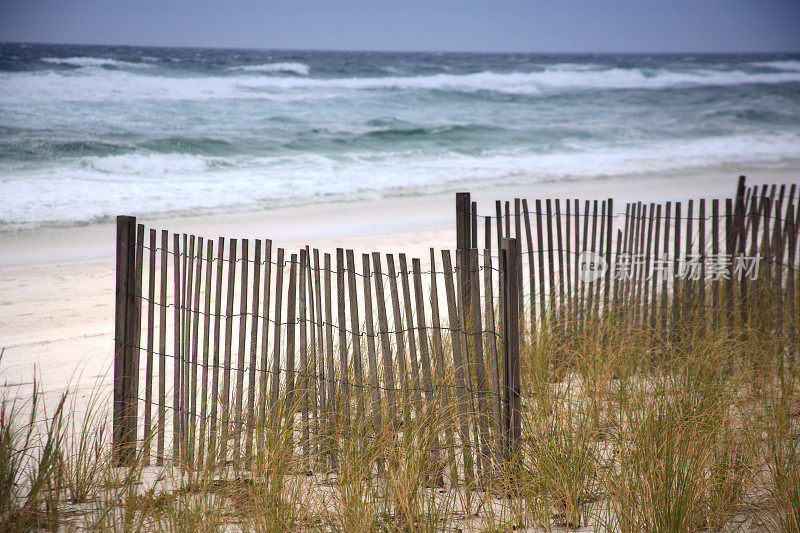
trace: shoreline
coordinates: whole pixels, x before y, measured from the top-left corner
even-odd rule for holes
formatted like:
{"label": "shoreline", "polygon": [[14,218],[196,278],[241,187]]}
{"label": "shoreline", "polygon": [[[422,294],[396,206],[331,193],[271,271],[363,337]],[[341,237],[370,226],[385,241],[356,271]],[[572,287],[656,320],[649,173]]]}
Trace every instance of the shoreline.
{"label": "shoreline", "polygon": [[[187,216],[137,216],[137,222],[149,227],[211,238],[219,237],[272,239],[276,246],[308,245],[323,248],[349,247],[357,249],[359,244],[368,244],[372,237],[396,235],[400,238],[396,246],[403,246],[405,239],[415,233],[451,231],[455,243],[454,190],[423,195],[387,197],[371,200],[339,201],[264,209],[253,209]],[[747,185],[800,183],[800,168],[789,170],[770,170],[747,168],[737,172],[683,173],[648,176],[504,185],[489,185],[466,189],[478,203],[479,214],[494,215],[494,200],[520,198],[552,198],[603,199],[610,197],[621,204],[630,201],[678,201],[689,198],[720,198],[733,196],[739,174],[747,176]],[[47,227],[0,232],[0,269],[15,266],[92,260],[114,256],[115,223],[111,221],[83,225]],[[443,241],[430,244],[435,247],[455,246]],[[387,239],[380,239],[379,251],[396,248],[383,246]],[[122,207],[119,214],[137,215],[128,212]]]}
{"label": "shoreline", "polygon": [[[21,398],[32,379],[34,366],[48,394],[64,390],[70,380],[80,375],[80,388],[95,386],[110,387],[114,321],[115,247],[115,224],[109,223],[86,226],[0,233],[0,348],[6,347],[0,366],[0,388]],[[345,202],[205,216],[174,218],[139,218],[147,226],[206,237],[273,238],[274,245],[291,249],[306,245],[328,251],[341,247],[362,251],[403,252],[412,257],[427,257],[429,248],[453,248],[455,244],[454,192],[417,197],[386,198],[369,202]],[[622,205],[626,201],[664,201],[703,197],[732,197],[739,175],[716,173],[707,175],[679,175],[645,179],[615,178],[578,182],[478,187],[470,191],[482,214],[493,215],[495,199],[550,197],[592,199],[612,197]],[[749,184],[800,183],[800,170],[776,172],[743,169]]]}

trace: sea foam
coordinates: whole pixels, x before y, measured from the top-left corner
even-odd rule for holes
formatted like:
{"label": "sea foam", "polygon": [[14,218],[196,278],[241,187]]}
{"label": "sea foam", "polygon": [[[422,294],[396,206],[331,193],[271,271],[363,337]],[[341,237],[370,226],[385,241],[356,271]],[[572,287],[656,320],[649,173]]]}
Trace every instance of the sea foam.
{"label": "sea foam", "polygon": [[51,71],[0,74],[1,103],[37,100],[58,101],[118,101],[144,99],[151,100],[202,100],[226,98],[281,100],[328,98],[349,91],[444,91],[470,93],[481,91],[515,95],[533,96],[575,91],[602,90],[656,90],[674,87],[709,86],[731,86],[745,84],[775,84],[800,82],[800,71],[760,72],[699,70],[694,72],[683,72],[660,69],[651,70],[613,68],[602,70],[567,70],[559,69],[526,73],[522,72],[500,73],[489,71],[470,74],[439,74],[427,76],[401,76],[333,78],[225,76],[157,76],[127,71],[88,72],[81,76]]}
{"label": "sea foam", "polygon": [[248,72],[283,73],[290,73],[305,76],[309,75],[310,67],[306,64],[294,62],[281,62],[279,63],[272,63],[257,65],[249,65],[229,67],[229,70]]}
{"label": "sea foam", "polygon": [[327,157],[317,154],[302,154],[271,157],[236,157],[221,165],[218,158],[171,154],[138,154],[83,158],[79,163],[19,173],[16,177],[0,181],[0,195],[15,201],[0,204],[0,228],[9,229],[39,226],[45,224],[79,224],[111,218],[122,211],[151,215],[177,214],[322,202],[339,198],[352,200],[401,195],[415,195],[475,185],[529,183],[631,176],[643,177],[677,171],[685,172],[719,168],[722,161],[734,172],[737,164],[754,164],[769,167],[798,161],[796,148],[800,143],[800,135],[785,135],[768,138],[750,135],[740,135],[702,141],[679,141],[609,146],[583,146],[582,151],[543,154],[520,150],[493,150],[475,157],[454,152],[428,155],[417,153],[356,154],[346,157]]}
{"label": "sea foam", "polygon": [[776,60],[774,61],[756,62],[750,63],[754,66],[763,67],[779,70],[794,71],[800,71],[800,61],[794,60]]}
{"label": "sea foam", "polygon": [[77,67],[101,67],[108,66],[120,68],[147,68],[153,66],[148,64],[136,63],[112,59],[91,57],[76,57],[64,58],[47,57],[39,59],[46,63],[67,65]]}

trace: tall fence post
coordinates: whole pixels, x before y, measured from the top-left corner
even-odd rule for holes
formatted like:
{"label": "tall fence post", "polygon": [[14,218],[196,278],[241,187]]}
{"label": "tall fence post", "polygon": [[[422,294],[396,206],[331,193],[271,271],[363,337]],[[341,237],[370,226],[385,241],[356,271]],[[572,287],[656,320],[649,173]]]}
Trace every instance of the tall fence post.
{"label": "tall fence post", "polygon": [[[457,236],[456,267],[459,271],[457,277],[458,302],[463,306],[461,317],[466,317],[470,315],[471,274],[468,267],[467,255],[472,243],[472,204],[469,192],[456,193],[456,230]],[[464,332],[467,350],[469,350],[469,335],[471,331],[469,320],[462,320],[461,331]],[[471,360],[465,352],[465,361]]]}
{"label": "tall fence post", "polygon": [[456,248],[459,250],[465,250],[471,248],[471,201],[469,192],[456,193],[456,222],[457,244]]}
{"label": "tall fence post", "polygon": [[[464,317],[469,316],[470,301],[469,296],[471,293],[471,272],[469,272],[467,257],[467,250],[471,249],[473,237],[472,233],[473,229],[472,224],[473,219],[472,212],[473,207],[470,198],[470,192],[464,192],[460,193],[456,193],[456,227],[457,237],[456,268],[461,270],[460,275],[457,276],[458,282],[459,300],[463,305]],[[467,332],[468,320],[462,325],[462,331]]]}
{"label": "tall fence post", "polygon": [[[746,247],[747,236],[745,219],[746,215],[745,195],[746,189],[745,183],[746,177],[742,175],[738,179],[736,195],[735,198],[733,228],[733,255],[730,260],[735,264],[736,260],[735,257],[742,259],[747,252]],[[747,323],[747,307],[746,303],[748,299],[746,284],[746,276],[743,276],[739,284],[739,303],[741,319],[743,323]]]}
{"label": "tall fence post", "polygon": [[136,297],[134,293],[136,250],[136,218],[129,216],[117,216],[116,284],[114,384],[113,391],[113,422],[112,441],[114,463],[119,466],[132,465],[135,455],[136,429],[136,392],[135,388],[136,338]]}
{"label": "tall fence post", "polygon": [[503,295],[503,347],[502,354],[503,358],[502,417],[502,431],[504,443],[503,449],[507,463],[517,455],[519,441],[521,436],[520,395],[520,372],[519,349],[520,334],[519,329],[519,309],[518,305],[519,293],[519,281],[517,264],[519,260],[519,249],[516,239],[503,238],[501,242],[500,263],[503,282],[501,288]]}

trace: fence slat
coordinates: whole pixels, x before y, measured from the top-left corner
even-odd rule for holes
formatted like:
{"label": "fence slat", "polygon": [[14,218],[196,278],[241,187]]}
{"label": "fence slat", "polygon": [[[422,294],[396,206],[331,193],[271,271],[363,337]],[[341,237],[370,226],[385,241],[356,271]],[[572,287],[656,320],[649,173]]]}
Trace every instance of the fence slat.
{"label": "fence slat", "polygon": [[647,285],[648,278],[651,274],[651,262],[653,230],[653,226],[655,211],[655,205],[650,203],[648,211],[646,244],[644,272],[641,277],[642,289],[642,326],[649,324],[649,316],[650,308],[649,293]]}
{"label": "fence slat", "polygon": [[274,323],[272,367],[272,371],[270,393],[270,408],[271,424],[277,423],[278,411],[278,400],[280,384],[280,373],[282,325],[282,302],[285,252],[283,248],[278,248],[276,256],[275,286]]}
{"label": "fence slat", "polygon": [[351,423],[350,412],[349,375],[349,369],[347,343],[347,336],[345,302],[345,291],[344,253],[342,248],[337,248],[336,253],[337,283],[338,334],[339,342],[339,356],[341,383],[340,383],[342,398],[343,423],[345,428],[349,428]]}
{"label": "fence slat", "polygon": [[[565,199],[565,234],[564,238],[565,244],[566,270],[562,273],[566,278],[566,312],[568,316],[572,317],[572,303],[573,297],[572,286],[571,265],[573,261],[577,261],[577,253],[573,256],[571,253],[571,212],[569,199]],[[611,264],[609,261],[609,272],[611,269]],[[565,328],[570,326],[565,323]]]}
{"label": "fence slat", "polygon": [[[751,239],[750,256],[755,257],[758,253],[763,256],[768,230],[765,226],[763,238],[760,232],[762,217],[766,226],[768,224],[767,211],[769,203],[768,188],[765,184],[761,190],[760,197],[754,197],[751,207],[750,217],[752,221],[750,234],[745,231],[744,235],[749,235]],[[756,308],[762,304],[761,284],[756,279],[748,291],[748,276],[737,274],[742,263],[736,263],[735,259],[734,274],[739,276],[740,312],[743,321],[748,320],[750,314],[754,313]],[[746,247],[740,244],[737,255],[741,256]]]}
{"label": "fence slat", "polygon": [[484,245],[485,249],[491,250],[492,236],[491,231],[491,217],[487,216],[484,220],[484,240],[485,244]]}
{"label": "fence slat", "polygon": [[[548,272],[548,304],[550,308],[550,325],[555,324],[556,318],[555,285],[555,275],[553,235],[552,226],[552,220],[553,216],[551,199],[547,198],[545,203],[546,207],[547,250]],[[517,242],[519,242],[519,236],[516,236]]]}
{"label": "fence slat", "polygon": [[506,286],[500,289],[507,293],[505,312],[507,316],[504,322],[505,327],[503,349],[504,359],[503,363],[504,415],[503,419],[504,432],[507,438],[504,448],[506,462],[517,456],[519,438],[521,434],[519,355],[519,337],[516,333],[518,329],[519,319],[517,312],[518,308],[514,302],[517,292],[515,285],[518,281],[514,265],[517,261],[518,245],[512,238],[502,241],[501,250],[501,270],[507,272],[505,276]]}
{"label": "fence slat", "polygon": [[[382,421],[381,404],[379,382],[379,371],[377,367],[377,356],[375,342],[375,337],[371,282],[370,254],[362,254],[362,269],[366,335],[370,382],[370,394],[372,409],[373,429],[375,438],[380,438]],[[378,462],[379,475],[383,475],[384,471],[383,462],[379,457]]]}
{"label": "fence slat", "polygon": [[[774,203],[773,199],[775,191],[774,185],[770,192],[770,197],[766,199],[762,215],[764,226],[761,248],[762,257],[766,260],[766,267],[764,270],[764,275],[755,281],[759,290],[755,293],[761,296],[759,304],[757,308],[760,310],[770,310],[772,305],[769,292],[766,288],[770,286],[772,281],[771,270],[770,266],[773,260],[773,252],[771,242],[771,228],[770,223],[774,224],[772,218]],[[743,280],[747,278],[746,271],[740,275]]]}
{"label": "fence slat", "polygon": [[[580,302],[578,316],[578,323],[579,331],[583,332],[584,331],[587,314],[587,310],[588,294],[587,295],[588,284],[584,282],[580,286],[580,290],[579,294]],[[584,212],[583,217],[584,219],[582,245],[582,251],[585,252],[590,251],[588,247],[589,243],[589,229],[590,207],[590,201],[586,199],[584,206]],[[537,203],[537,211],[538,209],[538,201]]]}
{"label": "fence slat", "polygon": [[[599,244],[597,250],[597,254],[601,259],[605,260],[604,248],[605,250],[605,237],[606,233],[605,229],[606,217],[606,202],[604,200],[600,202],[599,235]],[[592,315],[596,320],[599,315],[601,296],[602,277],[597,277],[593,276],[594,284],[594,293],[592,297]]]}
{"label": "fence slat", "polygon": [[607,268],[605,273],[604,288],[605,293],[604,300],[604,305],[608,306],[609,296],[612,291],[611,285],[612,267],[612,258],[611,254],[612,248],[613,223],[615,216],[613,212],[613,199],[609,197],[606,201],[607,207],[606,236],[606,242],[605,257]]}
{"label": "fence slat", "polygon": [[491,250],[484,250],[483,259],[484,281],[484,306],[486,341],[488,349],[491,388],[492,422],[494,440],[496,452],[500,452],[501,420],[501,400],[497,345],[498,332],[495,321],[493,295],[492,266]]}
{"label": "fence slat", "polygon": [[478,218],[477,211],[477,202],[473,201],[471,203],[471,231],[470,235],[471,239],[471,247],[477,247],[477,241],[478,243],[477,234],[477,222]]}
{"label": "fence slat", "polygon": [[[527,249],[527,253],[529,292],[529,307],[531,338],[536,328],[536,288],[534,254],[530,217],[527,200],[523,198],[523,213],[526,239]],[[504,298],[503,291],[500,291],[499,298],[499,305],[501,309],[504,305]],[[498,252],[500,249],[500,240],[498,240]],[[502,286],[502,273],[499,282]]]}
{"label": "fence slat", "polygon": [[356,415],[357,424],[361,427],[365,411],[364,398],[364,384],[362,363],[361,342],[358,299],[354,253],[351,248],[346,251],[348,293],[350,304],[349,308],[350,314],[351,341],[357,402]]}
{"label": "fence slat", "polygon": [[307,251],[304,247],[299,250],[298,285],[297,289],[298,301],[299,348],[300,364],[300,376],[298,388],[301,395],[301,424],[302,440],[301,445],[305,468],[309,466],[310,450],[309,411],[308,348],[308,332],[306,286]]}
{"label": "fence slat", "polygon": [[[594,202],[594,211],[592,214],[592,255],[596,257],[603,248],[603,223],[605,220],[605,210],[601,213],[598,207],[599,203],[596,199]],[[592,276],[589,286],[589,314],[593,328],[596,317],[596,307],[599,293],[597,291],[600,286],[600,280]],[[599,232],[600,238],[599,243],[597,239],[597,225],[598,215],[600,222],[600,228]],[[605,202],[603,202],[603,209],[605,209]],[[598,245],[597,249],[594,245]]]}
{"label": "fence slat", "polygon": [[[267,400],[269,396],[267,375],[270,373],[269,364],[269,315],[271,303],[272,287],[272,241],[266,238],[264,249],[264,280],[262,304],[262,340],[259,377],[258,416],[257,428],[260,433],[266,431]],[[263,438],[258,438],[259,447],[256,452],[263,456]]]}
{"label": "fence slat", "polygon": [[[727,266],[727,274],[725,287],[726,305],[726,311],[729,329],[733,329],[734,318],[733,301],[733,262],[731,261]],[[732,200],[728,197],[725,202],[725,235],[726,255],[732,258],[734,253],[733,244],[733,217]],[[733,358],[729,358],[730,363]]]}
{"label": "fence slat", "polygon": [[479,422],[475,416],[476,410],[476,392],[473,385],[474,371],[472,367],[474,348],[474,336],[471,317],[472,313],[472,294],[469,263],[468,249],[456,250],[456,303],[457,314],[460,333],[463,380],[467,403],[468,423],[472,428],[470,433],[473,440],[473,445],[475,464],[475,474],[478,479],[483,480],[481,449],[479,441]]}
{"label": "fence slat", "polygon": [[686,226],[686,237],[684,263],[684,269],[682,282],[684,286],[683,295],[683,312],[685,325],[689,325],[691,304],[692,300],[694,284],[690,274],[690,269],[687,265],[693,258],[694,236],[693,232],[694,210],[694,202],[690,199],[687,203]]}
{"label": "fence slat", "polygon": [[[514,235],[517,243],[521,246],[521,200],[518,198],[514,198]],[[518,286],[519,293],[518,302],[519,312],[520,316],[524,316],[524,284],[520,283]],[[517,262],[518,279],[523,279],[523,274],[522,261]],[[520,332],[522,333],[524,338],[524,330]]]}
{"label": "fence slat", "polygon": [[[297,409],[295,403],[295,390],[297,382],[295,372],[295,362],[296,338],[295,340],[297,313],[297,269],[298,259],[297,254],[290,254],[290,266],[287,296],[286,335],[286,383],[285,396],[286,400],[285,413],[291,436],[295,423],[295,415]],[[291,437],[289,441],[294,441]]]}
{"label": "fence slat", "polygon": [[[536,213],[537,252],[538,266],[538,280],[539,284],[538,297],[540,304],[540,321],[542,327],[550,327],[547,318],[547,311],[545,279],[544,250],[542,224],[542,207],[540,199],[536,199],[535,205]],[[533,291],[533,287],[530,289]]]}
{"label": "fence slat", "polygon": [[250,343],[250,350],[248,380],[248,394],[246,412],[245,462],[248,467],[252,465],[253,428],[255,420],[255,410],[256,378],[258,362],[258,334],[261,272],[260,274],[262,241],[257,238],[254,242],[253,271]]}
{"label": "fence slat", "polygon": [[188,459],[189,452],[187,435],[188,424],[189,368],[191,353],[192,295],[192,288],[194,280],[194,252],[195,236],[188,236],[189,247],[187,247],[187,235],[184,233],[184,257],[182,267],[183,272],[182,317],[182,332],[183,340],[181,358],[180,413],[180,436],[182,456],[184,460]]}
{"label": "fence slat", "polygon": [[393,254],[386,254],[387,270],[387,275],[389,283],[391,303],[392,303],[393,327],[395,334],[395,343],[396,357],[398,368],[398,384],[401,390],[403,409],[403,420],[404,424],[410,422],[410,411],[411,403],[409,394],[408,371],[407,358],[398,290],[397,281],[397,272],[395,266]]}
{"label": "fence slat", "polygon": [[152,396],[154,341],[155,286],[156,264],[156,229],[149,229],[149,249],[148,253],[149,259],[148,266],[148,307],[147,330],[146,370],[145,385],[145,410],[144,414],[143,459],[146,465],[150,465],[151,443],[153,431],[151,420]]}
{"label": "fence slat", "polygon": [[[602,200],[601,204],[599,234],[599,243],[597,251],[597,255],[604,259],[605,228],[606,218],[606,202]],[[602,278],[593,276],[594,288],[592,311],[592,315],[595,321],[599,315],[599,311],[601,296],[600,292],[602,283]]]}
{"label": "fence slat", "polygon": [[443,342],[441,333],[442,329],[440,320],[436,265],[436,257],[435,250],[430,248],[430,268],[431,274],[430,297],[433,343],[436,360],[436,382],[439,386],[438,395],[440,406],[440,413],[448,418],[445,427],[445,436],[447,443],[451,485],[455,486],[458,482],[458,474],[455,459],[455,450],[453,426],[454,422],[448,395],[448,388],[446,384]]}
{"label": "fence slat", "polygon": [[240,455],[243,424],[243,407],[244,385],[247,343],[247,323],[249,256],[249,239],[241,239],[242,258],[239,321],[239,337],[237,361],[235,404],[234,431],[234,461],[236,465],[240,465]]}
{"label": "fence slat", "polygon": [[500,241],[503,237],[503,230],[502,223],[503,219],[501,201],[495,201],[495,213],[496,227],[497,245],[499,250]]}
{"label": "fence slat", "polygon": [[194,460],[195,440],[195,435],[197,416],[197,376],[198,368],[199,340],[200,308],[200,299],[202,284],[202,274],[203,256],[202,251],[204,239],[201,237],[197,238],[195,283],[194,292],[192,335],[192,349],[189,370],[190,370],[189,397],[188,395],[189,407],[187,411],[189,434],[189,442],[190,458]]}
{"label": "fence slat", "polygon": [[[772,257],[774,268],[774,272],[771,286],[779,289],[774,291],[768,291],[768,297],[775,300],[768,303],[770,304],[768,308],[774,312],[770,318],[775,320],[776,324],[776,332],[781,343],[783,343],[783,323],[784,319],[783,300],[783,253],[784,249],[783,230],[782,199],[784,186],[781,186],[781,194],[775,204],[775,216],[773,226],[772,249]],[[779,367],[779,372],[782,379],[783,376],[783,363]]]}
{"label": "fence slat", "polygon": [[701,321],[703,320],[705,315],[706,269],[705,265],[706,263],[706,210],[705,199],[699,199],[698,227],[698,252],[700,264],[700,274],[698,282],[697,295],[697,303],[698,315]]}
{"label": "fence slat", "polygon": [[511,232],[510,227],[511,217],[510,204],[509,200],[504,203],[505,211],[504,219],[505,223],[505,235],[510,236]]}
{"label": "fence slat", "polygon": [[229,239],[229,249],[227,265],[228,269],[228,284],[226,298],[225,350],[223,368],[223,385],[220,403],[221,414],[220,431],[220,447],[219,454],[223,463],[227,461],[228,453],[228,443],[230,416],[230,379],[232,354],[234,294],[237,257],[237,239]]}
{"label": "fence slat", "polygon": [[630,214],[631,206],[630,202],[626,204],[623,227],[619,236],[622,242],[621,249],[621,253],[617,254],[615,269],[616,269],[615,276],[617,278],[615,282],[615,293],[618,299],[618,303],[622,311],[626,313],[628,311],[627,306],[627,299],[628,279],[630,263],[630,252],[628,235],[631,227],[631,218]]}
{"label": "fence slat", "polygon": [[565,288],[564,277],[565,279],[565,267],[563,251],[562,230],[562,224],[561,220],[562,216],[560,203],[560,199],[555,199],[555,211],[556,223],[557,245],[558,272],[559,294],[558,306],[559,312],[559,328],[562,328],[564,323],[564,310]]}
{"label": "fence slat", "polygon": [[663,264],[663,258],[659,252],[661,222],[662,216],[662,204],[657,204],[655,211],[655,232],[653,240],[653,267],[651,271],[651,294],[650,315],[650,320],[649,325],[652,339],[655,340],[656,327],[658,312],[658,275]]}
{"label": "fence slat", "polygon": [[715,259],[715,270],[711,279],[712,291],[712,304],[716,315],[719,316],[719,281],[721,277],[721,272],[719,272],[720,261],[719,232],[719,199],[712,199],[712,214],[711,218],[712,228],[711,232],[712,240],[712,254]]}
{"label": "fence slat", "polygon": [[198,461],[202,462],[204,458],[205,446],[205,436],[208,429],[207,409],[209,360],[210,352],[211,320],[212,277],[213,269],[213,239],[208,239],[206,245],[206,269],[204,294],[205,302],[203,340],[201,388],[200,428],[198,448]]}
{"label": "fence slat", "polygon": [[181,254],[180,238],[179,234],[173,234],[173,241],[173,283],[173,297],[174,301],[173,308],[174,331],[173,350],[173,406],[172,410],[173,426],[173,457],[177,463],[180,456],[180,397],[181,355],[182,351],[181,344],[181,308],[181,275],[180,264]]}
{"label": "fence slat", "polygon": [[[797,224],[794,219],[795,208],[793,204],[793,197],[794,187],[790,192],[789,206],[787,208],[786,222],[787,238],[787,299],[789,310],[789,323],[790,325],[788,333],[790,346],[797,346],[797,309],[798,305],[796,300],[795,291],[796,264],[795,259],[797,236]],[[790,350],[789,361],[793,366],[795,361],[794,350]]]}
{"label": "fence slat", "polygon": [[397,430],[397,405],[394,372],[392,351],[390,342],[382,273],[380,253],[374,251],[372,255],[373,265],[373,270],[375,277],[375,287],[376,301],[378,316],[378,335],[380,339],[384,379],[384,385],[386,392],[388,415],[390,422],[390,426],[393,430]]}
{"label": "fence slat", "polygon": [[114,369],[113,398],[113,456],[115,464],[121,466],[132,463],[135,456],[136,424],[130,419],[131,407],[131,386],[130,379],[132,371],[130,357],[132,351],[130,345],[134,344],[134,328],[131,304],[134,298],[134,275],[136,250],[135,217],[119,216],[117,220],[116,259],[116,283]]}
{"label": "fence slat", "polygon": [[620,288],[621,282],[619,278],[619,269],[621,253],[621,245],[624,239],[623,237],[622,230],[618,228],[616,234],[616,242],[614,255],[608,265],[608,270],[614,272],[612,277],[613,283],[613,294],[611,303],[611,307],[615,314],[619,312],[620,294]]}
{"label": "fence slat", "polygon": [[216,439],[218,427],[219,381],[220,359],[220,338],[222,318],[222,294],[224,267],[224,249],[225,239],[220,236],[218,240],[217,252],[215,306],[213,360],[210,415],[211,419],[209,451],[212,461],[215,461],[218,454],[217,441]]}
{"label": "fence slat", "polygon": [[133,451],[135,449],[138,432],[139,381],[140,367],[140,359],[142,343],[142,311],[143,277],[144,233],[144,228],[143,224],[138,224],[135,238],[136,246],[135,250],[136,254],[134,276],[134,282],[132,298],[128,303],[132,306],[133,324],[128,324],[133,327],[130,349],[129,362],[132,367],[130,386],[128,392],[130,396],[129,406],[133,443]]}
{"label": "fence slat", "polygon": [[[414,396],[415,416],[419,418],[423,416],[420,376],[418,356],[414,325],[414,319],[411,301],[409,281],[409,276],[406,255],[402,253],[398,257],[400,265],[400,272],[401,286],[403,294],[403,300],[406,330],[408,339],[408,352],[412,375],[412,387]],[[473,242],[476,242],[477,237],[473,235]],[[473,214],[477,213],[474,208]],[[474,201],[472,206],[475,207]]]}
{"label": "fence slat", "polygon": [[[314,283],[315,289],[314,294],[317,323],[316,327],[317,331],[316,335],[317,343],[317,370],[319,377],[319,407],[318,416],[320,416],[323,427],[322,432],[327,431],[329,422],[329,416],[327,396],[328,379],[333,377],[327,375],[325,367],[326,356],[324,328],[325,321],[323,313],[322,300],[323,289],[321,283],[319,249],[313,249],[314,271]],[[322,451],[318,449],[318,454]]]}
{"label": "fence slat", "polygon": [[[311,262],[312,260],[310,247],[305,246],[306,256],[307,300],[309,322],[308,329],[308,334],[309,356],[307,381],[309,382],[308,388],[310,397],[310,401],[311,419],[314,426],[310,429],[315,439],[310,444],[311,448],[311,452],[316,460],[319,453],[319,411],[318,401],[319,395],[318,390],[317,367],[318,353],[316,333],[316,328],[320,322],[317,318],[315,312],[314,285]],[[320,335],[320,343],[322,338]]]}
{"label": "fence slat", "polygon": [[641,251],[640,238],[643,238],[643,229],[646,207],[641,202],[637,202],[633,211],[634,221],[632,231],[632,244],[631,249],[632,253],[631,260],[632,276],[630,286],[630,298],[629,303],[631,311],[630,317],[632,325],[636,326],[640,309],[640,287],[639,283],[641,276],[641,269],[639,263],[640,255]]}
{"label": "fence slat", "polygon": [[[580,217],[579,200],[574,198],[574,214],[574,230],[575,248],[574,255],[577,259],[574,277],[574,291],[573,296],[574,304],[572,307],[572,315],[571,326],[576,330],[580,322],[582,299],[582,286],[580,282],[580,278],[578,265],[582,250],[581,248],[580,229]],[[501,281],[501,286],[504,284]],[[503,332],[505,330],[503,325]]]}
{"label": "fence slat", "polygon": [[[327,432],[331,435],[335,433],[338,416],[336,409],[336,399],[335,392],[336,376],[334,364],[333,314],[332,313],[332,260],[330,253],[324,253],[324,262],[325,318],[325,356],[327,372],[327,394],[328,404],[327,409],[329,424]],[[336,459],[335,450],[332,446],[329,451],[329,455],[334,463]]]}
{"label": "fence slat", "polygon": [[[672,202],[667,202],[665,207],[664,222],[664,230],[663,251],[666,268],[662,272],[662,283],[661,318],[661,324],[662,340],[666,340],[667,329],[668,325],[668,301],[669,297],[668,293],[669,269],[669,249],[670,237],[671,215]],[[677,261],[677,258],[673,258],[673,261]]]}
{"label": "fence slat", "polygon": [[680,303],[682,291],[681,291],[679,258],[681,247],[681,233],[682,229],[681,214],[681,202],[676,202],[675,207],[675,221],[674,244],[673,270],[672,313],[672,329],[673,339],[678,333],[678,328],[680,316]]}
{"label": "fence slat", "polygon": [[168,246],[169,242],[167,230],[162,230],[161,234],[160,267],[160,273],[159,322],[159,387],[158,394],[159,400],[156,466],[162,466],[164,459],[166,404],[166,355],[167,345],[166,341],[167,317],[167,309],[168,305],[167,296],[168,283],[167,279],[168,271]]}
{"label": "fence slat", "polygon": [[469,274],[473,278],[471,286],[471,313],[473,344],[474,348],[473,354],[474,358],[471,365],[474,370],[474,381],[477,385],[478,428],[482,454],[482,469],[485,477],[489,473],[491,456],[489,428],[491,421],[491,410],[486,379],[483,344],[483,328],[481,312],[480,284],[478,254],[477,247],[468,251],[469,265]]}
{"label": "fence slat", "polygon": [[436,409],[437,400],[433,393],[433,387],[428,336],[421,276],[421,260],[413,257],[412,264],[414,292],[417,315],[417,327],[419,335],[419,344],[423,384],[425,392],[425,400],[427,407],[425,424],[429,429],[425,445],[426,449],[430,449],[433,454],[433,459],[436,466],[436,472],[434,482],[434,486],[443,486],[443,480],[439,460],[439,436],[435,422],[437,416]]}
{"label": "fence slat", "polygon": [[474,476],[468,419],[468,406],[469,400],[465,386],[461,336],[461,323],[458,316],[456,297],[453,275],[453,268],[449,250],[442,250],[442,257],[446,295],[449,318],[449,328],[451,336],[451,346],[453,358],[453,365],[456,383],[456,406],[458,410],[460,423],[459,427],[461,444],[463,453],[465,482],[468,487],[473,486]]}

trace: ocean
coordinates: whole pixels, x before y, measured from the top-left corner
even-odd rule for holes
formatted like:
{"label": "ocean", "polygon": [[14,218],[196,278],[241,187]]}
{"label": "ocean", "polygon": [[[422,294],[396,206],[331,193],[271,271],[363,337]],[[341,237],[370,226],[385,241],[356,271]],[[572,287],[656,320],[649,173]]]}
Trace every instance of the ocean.
{"label": "ocean", "polygon": [[480,185],[530,183],[711,171],[737,173],[739,168],[790,169],[800,166],[800,54],[671,55],[410,53],[164,48],[0,43],[0,231],[105,221],[121,213],[149,216],[195,214],[343,200],[419,195]]}

